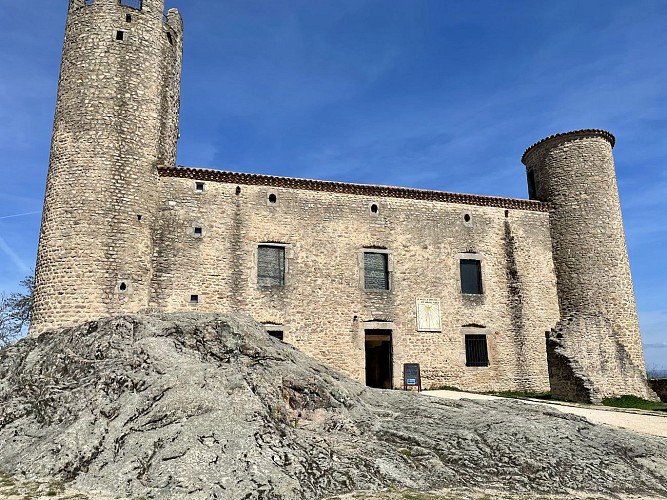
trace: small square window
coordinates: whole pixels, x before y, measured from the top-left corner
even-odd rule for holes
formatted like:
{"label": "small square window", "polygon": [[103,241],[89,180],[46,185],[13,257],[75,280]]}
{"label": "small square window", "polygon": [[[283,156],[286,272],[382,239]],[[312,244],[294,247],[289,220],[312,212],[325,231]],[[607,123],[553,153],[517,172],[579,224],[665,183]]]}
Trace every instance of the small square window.
{"label": "small square window", "polygon": [[461,294],[483,294],[481,267],[481,261],[474,259],[460,259]]}
{"label": "small square window", "polygon": [[282,246],[268,245],[259,245],[257,257],[257,277],[259,286],[283,286],[285,277],[285,248]]}
{"label": "small square window", "polygon": [[466,366],[477,367],[482,367],[489,366],[487,343],[486,335],[465,335],[466,362]]}
{"label": "small square window", "polygon": [[191,295],[190,298],[190,304],[198,304],[199,302],[199,295]]}
{"label": "small square window", "polygon": [[203,236],[203,228],[201,227],[194,227],[194,236],[200,238]]}
{"label": "small square window", "polygon": [[117,30],[115,36],[115,40],[118,41],[123,41],[125,37],[125,32],[121,30]]}
{"label": "small square window", "polygon": [[284,332],[281,330],[267,330],[268,335],[282,341],[284,341]]}
{"label": "small square window", "polygon": [[368,290],[389,290],[389,282],[388,255],[385,253],[369,252],[364,252],[364,288]]}
{"label": "small square window", "polygon": [[205,183],[200,181],[196,181],[198,182],[195,182],[195,191],[199,193],[200,193],[204,192],[205,188]]}

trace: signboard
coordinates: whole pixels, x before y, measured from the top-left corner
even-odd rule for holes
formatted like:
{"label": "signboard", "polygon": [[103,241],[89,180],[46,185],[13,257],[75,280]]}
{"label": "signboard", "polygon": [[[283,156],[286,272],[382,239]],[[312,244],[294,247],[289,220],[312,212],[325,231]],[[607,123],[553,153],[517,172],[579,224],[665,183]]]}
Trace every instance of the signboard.
{"label": "signboard", "polygon": [[409,387],[416,387],[420,393],[421,389],[421,385],[420,366],[418,363],[404,363],[403,368],[404,390],[408,390]]}
{"label": "signboard", "polygon": [[416,299],[417,331],[422,331],[439,332],[443,329],[441,327],[440,299]]}

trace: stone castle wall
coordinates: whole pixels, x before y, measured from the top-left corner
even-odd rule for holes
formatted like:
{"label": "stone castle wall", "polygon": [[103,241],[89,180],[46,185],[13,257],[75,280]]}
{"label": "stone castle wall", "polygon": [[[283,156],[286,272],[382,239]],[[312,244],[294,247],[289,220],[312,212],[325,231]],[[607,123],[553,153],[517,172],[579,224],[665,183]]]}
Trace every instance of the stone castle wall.
{"label": "stone castle wall", "polygon": [[[165,311],[244,311],[259,321],[285,326],[285,340],[318,359],[364,381],[364,329],[372,325],[392,328],[394,387],[402,386],[402,362],[420,362],[425,386],[451,385],[473,390],[512,389],[534,391],[548,390],[544,332],[555,325],[559,317],[548,217],[546,212],[406,199],[223,182],[206,182],[202,193],[197,191],[194,179],[160,178],[160,227],[156,234],[156,253],[152,306]],[[286,245],[287,269],[284,287],[266,287],[257,285],[257,245],[269,242]],[[362,265],[364,248],[390,253],[390,291],[364,291]],[[472,256],[482,260],[483,295],[461,294],[458,259]],[[420,298],[440,299],[442,332],[416,332],[416,301]],[[465,367],[464,333],[487,333],[490,367]],[[198,295],[199,304],[190,304],[191,295]],[[195,236],[195,227],[202,228],[202,237]],[[268,201],[272,193],[277,202]],[[376,203],[377,214],[370,209]]]}
{"label": "stone castle wall", "polygon": [[[564,319],[574,314],[599,318],[559,332],[565,345],[578,346],[568,354],[574,357],[580,367],[576,377],[588,377],[593,385],[600,385],[601,369],[605,370],[608,380],[628,380],[638,373],[643,374],[642,391],[635,390],[635,384],[626,385],[627,394],[647,395],[646,374],[634,293],[625,238],[612,151],[615,140],[610,133],[599,130],[583,130],[551,136],[531,147],[524,155],[523,161],[527,167],[530,187],[536,199],[549,203],[551,207],[550,224],[561,314]],[[616,357],[616,344],[623,352],[623,362],[606,363]],[[552,380],[552,387],[563,387],[562,376]],[[614,391],[608,388],[598,392],[606,394]],[[604,344],[609,350],[601,349]]]}
{"label": "stone castle wall", "polygon": [[[401,386],[401,364],[420,362],[425,386],[450,385],[472,390],[547,390],[547,358],[553,365],[551,384],[571,388],[572,398],[609,368],[614,370],[609,379],[633,388],[634,374],[644,372],[644,363],[612,156],[613,135],[595,129],[552,136],[530,148],[522,158],[528,169],[531,197],[541,201],[517,200],[408,189],[300,180],[175,167],[180,99],[183,23],[176,9],[164,14],[164,0],[144,0],[138,10],[118,0],[70,0],[37,262],[31,334],[110,315],[146,311],[243,311],[283,332],[286,341],[363,382],[364,378],[366,329],[392,331],[393,386]],[[285,283],[279,286],[258,286],[257,259],[259,244],[278,245],[285,252]],[[364,250],[384,255],[389,264],[390,290],[364,289]],[[479,260],[483,277],[483,294],[461,293],[460,259]],[[466,367],[465,335],[485,335],[490,366]],[[441,328],[417,329],[417,300],[428,299],[431,313],[439,303]],[[544,333],[571,314],[601,319],[558,331],[546,356]]]}
{"label": "stone castle wall", "polygon": [[647,399],[655,399],[656,395],[650,390],[646,383],[646,373],[634,363],[625,348],[619,341],[610,321],[601,314],[584,314],[574,313],[561,321],[552,331],[547,333],[547,352],[552,398],[587,403],[601,403],[604,399],[619,397],[630,394]]}
{"label": "stone castle wall", "polygon": [[83,0],[72,0],[69,6],[54,124],[54,128],[37,263],[32,333],[120,312],[138,311],[148,306],[153,247],[152,236],[157,207],[157,166],[175,162],[182,42],[182,25],[177,11],[170,11],[166,23],[163,17],[164,0],[144,0],[142,11],[121,5],[117,0],[96,0],[88,6]]}

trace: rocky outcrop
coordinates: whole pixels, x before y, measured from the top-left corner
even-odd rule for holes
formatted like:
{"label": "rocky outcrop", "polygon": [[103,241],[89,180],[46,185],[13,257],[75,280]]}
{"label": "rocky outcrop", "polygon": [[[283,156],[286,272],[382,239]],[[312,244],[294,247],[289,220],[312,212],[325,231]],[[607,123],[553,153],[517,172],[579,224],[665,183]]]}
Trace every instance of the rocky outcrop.
{"label": "rocky outcrop", "polygon": [[552,398],[563,400],[588,403],[600,403],[603,399],[631,395],[654,401],[658,400],[657,395],[649,388],[645,371],[635,365],[615,332],[610,322],[601,314],[592,314],[572,313],[558,323],[554,329],[546,333],[548,367]]}
{"label": "rocky outcrop", "polygon": [[391,486],[421,489],[482,486],[506,491],[551,493],[573,491],[667,495],[667,441],[591,424],[581,418],[516,401],[447,401],[409,392],[369,389],[316,362],[290,346],[272,338],[252,320],[243,316],[183,315],[127,316],[97,321],[27,339],[0,351],[0,467],[15,475],[58,478],[81,490],[95,490],[125,497],[209,499],[314,499],[361,489],[378,489]]}
{"label": "rocky outcrop", "polygon": [[667,377],[662,379],[650,379],[649,384],[650,388],[657,394],[661,401],[667,402]]}

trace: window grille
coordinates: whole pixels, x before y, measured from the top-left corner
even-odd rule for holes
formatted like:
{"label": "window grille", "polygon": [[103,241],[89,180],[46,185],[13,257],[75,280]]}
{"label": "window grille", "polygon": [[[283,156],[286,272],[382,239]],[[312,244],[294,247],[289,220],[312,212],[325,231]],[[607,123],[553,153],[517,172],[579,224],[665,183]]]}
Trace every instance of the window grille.
{"label": "window grille", "polygon": [[384,253],[378,253],[364,252],[364,288],[374,290],[389,290],[389,285],[388,260],[388,255]]}
{"label": "window grille", "polygon": [[462,294],[483,294],[482,284],[481,265],[481,261],[470,259],[460,259],[461,290]]}
{"label": "window grille", "polygon": [[465,335],[466,362],[466,366],[478,367],[483,366],[489,366],[488,353],[486,335]]}
{"label": "window grille", "polygon": [[263,245],[259,245],[258,250],[257,268],[258,284],[261,286],[284,286],[285,264],[285,248],[281,246]]}

